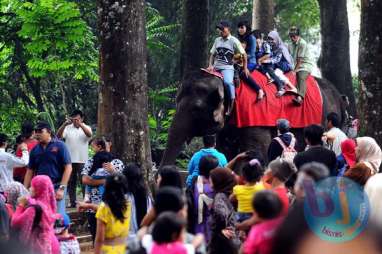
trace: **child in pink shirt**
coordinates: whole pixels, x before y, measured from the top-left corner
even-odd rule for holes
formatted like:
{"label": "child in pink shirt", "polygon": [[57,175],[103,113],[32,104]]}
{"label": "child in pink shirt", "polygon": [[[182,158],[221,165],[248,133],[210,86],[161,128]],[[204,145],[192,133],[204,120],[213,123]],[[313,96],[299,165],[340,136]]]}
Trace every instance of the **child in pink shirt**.
{"label": "child in pink shirt", "polygon": [[152,232],[152,238],[154,242],[148,254],[191,254],[195,253],[195,246],[199,245],[198,243],[192,244],[183,244],[186,231],[186,221],[173,212],[163,212],[158,218],[155,222]]}
{"label": "child in pink shirt", "polygon": [[255,225],[251,228],[250,232],[243,246],[243,254],[250,254],[254,253],[259,254],[267,254],[271,253],[273,241],[274,234],[278,227],[281,223],[284,218],[280,216],[282,209],[282,204],[277,194],[272,191],[261,191],[256,194],[253,200],[254,216],[256,216],[259,223]]}

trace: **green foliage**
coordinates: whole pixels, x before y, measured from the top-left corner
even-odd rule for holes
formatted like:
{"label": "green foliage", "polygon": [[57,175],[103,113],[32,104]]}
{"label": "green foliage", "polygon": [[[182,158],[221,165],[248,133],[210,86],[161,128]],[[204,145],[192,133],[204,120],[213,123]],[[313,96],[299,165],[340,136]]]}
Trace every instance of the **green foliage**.
{"label": "green foliage", "polygon": [[176,91],[175,87],[170,86],[162,89],[151,89],[149,92],[149,99],[150,103],[149,107],[150,111],[149,116],[149,124],[151,147],[155,150],[164,150],[167,140],[168,134],[168,130],[171,124],[173,117],[175,113],[175,109],[167,106],[169,105],[173,105],[174,101],[174,95]]}
{"label": "green foliage", "polygon": [[37,111],[26,108],[21,102],[14,105],[8,105],[0,104],[0,132],[5,133],[10,137],[16,137],[20,132],[21,124],[26,121],[30,121],[35,122],[37,115]]}
{"label": "green foliage", "polygon": [[46,77],[48,73],[55,72],[65,73],[79,79],[85,77],[89,77],[95,80],[97,79],[97,69],[98,65],[97,58],[97,52],[94,46],[95,39],[86,23],[81,19],[80,12],[76,4],[62,0],[39,0],[32,2],[25,2],[19,5],[15,12],[22,25],[18,35],[27,41],[24,45],[26,53],[29,57],[27,62],[31,75],[35,77]]}
{"label": "green foliage", "polygon": [[276,0],[276,5],[275,12],[278,30],[282,33],[283,38],[287,38],[288,30],[290,26],[298,26],[300,29],[304,37],[311,41],[319,39],[319,34],[318,30],[320,25],[320,12],[318,2],[317,0]]}
{"label": "green foliage", "polygon": [[164,18],[160,15],[158,11],[149,5],[146,5],[146,27],[147,47],[152,54],[162,52],[162,50],[174,51],[174,49],[167,45],[164,41],[170,39],[171,35],[179,26],[178,24],[174,24],[164,25]]}

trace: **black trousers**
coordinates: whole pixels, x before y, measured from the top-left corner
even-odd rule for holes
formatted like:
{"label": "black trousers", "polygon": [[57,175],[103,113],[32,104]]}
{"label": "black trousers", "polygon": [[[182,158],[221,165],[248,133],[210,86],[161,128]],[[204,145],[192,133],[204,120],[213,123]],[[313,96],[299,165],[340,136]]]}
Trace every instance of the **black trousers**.
{"label": "black trousers", "polygon": [[88,228],[90,233],[92,237],[93,243],[94,245],[96,235],[97,227],[97,220],[95,216],[97,214],[93,212],[86,212],[86,216],[88,221]]}
{"label": "black trousers", "polygon": [[244,69],[240,69],[239,72],[239,76],[241,80],[242,80],[258,93],[261,88],[251,76],[249,76],[247,77],[244,71],[242,70]]}
{"label": "black trousers", "polygon": [[72,205],[76,203],[76,196],[77,178],[82,188],[82,192],[84,195],[84,186],[82,185],[81,178],[81,170],[83,169],[84,165],[83,163],[72,163],[72,173],[69,180],[68,187],[68,191],[70,202]]}
{"label": "black trousers", "polygon": [[262,65],[260,70],[263,74],[268,73],[272,79],[273,79],[275,84],[276,84],[277,88],[278,91],[284,88],[284,84],[275,73],[273,68],[271,64],[264,64]]}

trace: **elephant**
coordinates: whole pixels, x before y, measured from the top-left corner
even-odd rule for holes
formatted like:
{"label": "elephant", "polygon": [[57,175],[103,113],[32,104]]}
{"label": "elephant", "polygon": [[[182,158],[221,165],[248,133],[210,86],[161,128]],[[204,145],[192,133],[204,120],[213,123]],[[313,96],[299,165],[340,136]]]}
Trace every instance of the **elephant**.
{"label": "elephant", "polygon": [[[176,97],[176,111],[171,125],[169,129],[167,145],[161,160],[161,166],[175,163],[176,157],[180,153],[185,142],[189,142],[195,137],[213,134],[217,133],[217,148],[226,155],[228,159],[232,158],[241,151],[255,150],[260,151],[264,160],[266,161],[267,150],[272,138],[276,133],[276,127],[255,127],[238,128],[230,124],[227,120],[225,113],[229,102],[226,95],[228,92],[223,83],[222,79],[213,75],[199,71],[197,71],[184,78]],[[341,95],[331,83],[324,79],[316,78],[322,94],[323,104],[322,124],[324,125],[327,113],[332,112],[336,112],[340,117],[342,122],[344,122],[346,113],[346,106]],[[305,146],[303,136],[303,128],[291,129],[298,141],[296,148],[299,151],[303,150]]]}

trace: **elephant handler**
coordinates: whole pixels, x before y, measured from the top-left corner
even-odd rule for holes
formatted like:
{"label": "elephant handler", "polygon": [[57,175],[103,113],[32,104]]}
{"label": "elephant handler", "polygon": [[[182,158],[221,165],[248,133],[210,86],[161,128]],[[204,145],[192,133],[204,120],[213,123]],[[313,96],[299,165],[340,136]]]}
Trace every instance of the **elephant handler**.
{"label": "elephant handler", "polygon": [[231,35],[230,23],[227,21],[221,21],[216,27],[219,31],[220,37],[216,38],[211,50],[210,51],[209,65],[207,70],[212,71],[216,71],[220,72],[223,76],[223,80],[230,92],[230,99],[231,99],[229,107],[225,115],[230,115],[232,111],[234,103],[235,98],[234,73],[233,57],[237,53],[243,54],[243,72],[247,77],[251,74],[247,67],[247,55],[239,40]]}
{"label": "elephant handler", "polygon": [[300,30],[296,27],[291,27],[289,31],[289,36],[292,42],[289,46],[289,51],[291,54],[295,64],[293,71],[296,73],[297,85],[297,91],[298,95],[293,99],[293,103],[297,106],[301,106],[303,102],[306,92],[307,87],[306,86],[306,80],[309,75],[312,71],[314,65],[309,51],[307,43],[304,39],[300,37]]}

